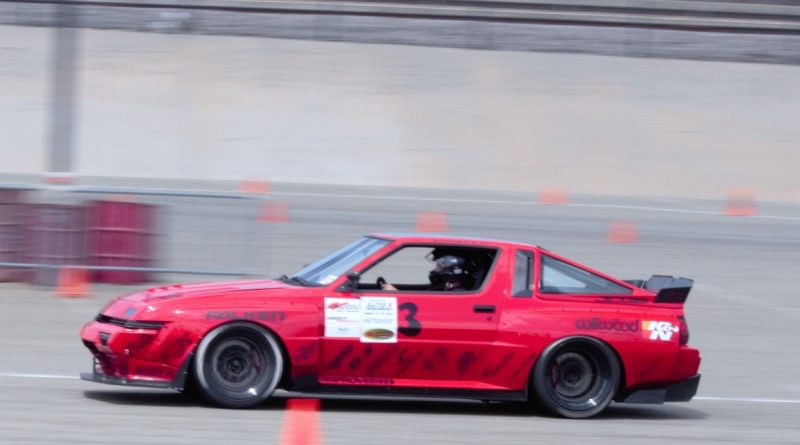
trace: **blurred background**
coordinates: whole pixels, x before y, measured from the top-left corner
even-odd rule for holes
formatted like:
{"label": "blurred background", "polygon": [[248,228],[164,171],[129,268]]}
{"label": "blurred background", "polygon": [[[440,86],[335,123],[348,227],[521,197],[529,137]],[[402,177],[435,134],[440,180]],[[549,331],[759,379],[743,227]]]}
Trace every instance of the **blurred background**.
{"label": "blurred background", "polygon": [[[787,416],[796,415],[800,390],[785,351],[799,352],[788,334],[800,319],[796,265],[800,260],[800,0],[415,0],[307,1],[283,0],[1,1],[0,6],[0,282],[1,325],[6,332],[0,376],[38,371],[72,375],[90,364],[77,339],[77,329],[110,297],[144,284],[242,277],[273,277],[290,272],[367,232],[442,232],[536,243],[622,278],[646,278],[655,272],[693,277],[697,283],[687,306],[694,342],[704,353],[704,381],[699,400],[732,397],[791,401]],[[753,409],[706,407],[668,411],[662,415],[682,425],[720,413],[722,424],[684,429],[691,442],[731,437],[790,443],[800,439],[797,426],[768,408],[757,412],[773,421],[760,430],[748,422]],[[37,317],[66,309],[72,322],[59,325],[66,339],[55,355],[41,333],[20,339]],[[33,418],[16,423],[16,439],[31,439],[38,423]],[[660,416],[653,411],[612,411],[612,419]],[[430,442],[445,439],[464,422],[458,424],[426,437]],[[487,439],[475,432],[455,436],[460,444]],[[355,443],[353,437],[335,429],[332,442]],[[593,436],[589,427],[551,433]],[[513,443],[515,428],[500,427],[505,443]],[[52,294],[89,298],[52,303]],[[384,431],[381,420],[364,424]],[[138,405],[162,404],[145,397]],[[388,431],[388,442],[404,437]]]}
{"label": "blurred background", "polygon": [[[21,263],[43,275],[33,281],[54,284],[58,271],[37,265],[62,264],[244,274],[281,273],[323,250],[368,230],[414,230],[420,211],[475,213],[472,199],[552,204],[611,198],[614,204],[647,206],[652,199],[710,200],[710,211],[755,214],[755,201],[799,202],[800,128],[800,1],[540,1],[302,2],[298,1],[0,1],[0,171],[2,175],[2,264]],[[477,227],[452,216],[443,229],[485,235],[508,234],[508,227],[493,221]],[[300,259],[274,263],[305,246],[313,250]],[[282,227],[257,223],[293,223],[291,242]],[[387,194],[413,197],[409,203],[378,198]],[[524,240],[542,235],[523,231]]]}

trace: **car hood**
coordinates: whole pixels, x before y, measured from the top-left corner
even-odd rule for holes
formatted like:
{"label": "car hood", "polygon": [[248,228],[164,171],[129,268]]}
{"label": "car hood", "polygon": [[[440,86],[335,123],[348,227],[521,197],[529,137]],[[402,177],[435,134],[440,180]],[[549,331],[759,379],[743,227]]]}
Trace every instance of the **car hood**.
{"label": "car hood", "polygon": [[179,284],[152,288],[120,297],[119,300],[130,302],[143,303],[149,303],[166,300],[180,300],[205,296],[218,295],[244,291],[255,291],[276,289],[286,289],[295,287],[280,281],[272,280],[251,280],[247,281],[236,281],[216,283],[211,283]]}
{"label": "car hood", "polygon": [[100,311],[101,315],[114,318],[144,320],[160,320],[172,318],[178,313],[191,308],[208,308],[232,302],[241,303],[240,297],[247,295],[251,292],[259,298],[250,301],[263,303],[262,297],[281,296],[286,296],[288,292],[280,292],[285,289],[295,296],[298,289],[305,289],[274,280],[253,280],[215,283],[180,284],[153,288],[115,298],[108,302]]}

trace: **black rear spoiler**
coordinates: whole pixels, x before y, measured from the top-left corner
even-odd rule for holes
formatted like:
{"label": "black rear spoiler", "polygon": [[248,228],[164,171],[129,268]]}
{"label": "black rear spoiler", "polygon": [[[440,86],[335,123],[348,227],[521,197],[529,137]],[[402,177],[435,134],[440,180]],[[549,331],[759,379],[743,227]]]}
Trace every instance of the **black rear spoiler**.
{"label": "black rear spoiler", "polygon": [[654,275],[646,280],[624,280],[627,282],[641,288],[657,293],[655,300],[656,303],[685,303],[693,285],[693,280],[682,277],[677,278],[665,275]]}

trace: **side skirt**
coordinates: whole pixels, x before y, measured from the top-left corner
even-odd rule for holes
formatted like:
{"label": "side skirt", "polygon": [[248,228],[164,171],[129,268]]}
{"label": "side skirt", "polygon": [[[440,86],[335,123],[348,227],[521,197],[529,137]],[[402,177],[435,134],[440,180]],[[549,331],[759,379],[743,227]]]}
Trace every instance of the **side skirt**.
{"label": "side skirt", "polygon": [[523,402],[527,400],[527,394],[523,391],[502,391],[480,390],[427,388],[410,388],[355,386],[329,386],[321,385],[313,390],[306,390],[294,389],[298,392],[337,395],[387,396],[394,397],[422,397],[466,399],[493,401]]}

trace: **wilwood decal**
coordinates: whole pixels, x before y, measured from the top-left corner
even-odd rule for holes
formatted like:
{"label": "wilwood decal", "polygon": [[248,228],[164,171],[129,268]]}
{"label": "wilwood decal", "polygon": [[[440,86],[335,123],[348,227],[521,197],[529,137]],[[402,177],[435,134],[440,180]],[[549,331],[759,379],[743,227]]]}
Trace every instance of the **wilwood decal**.
{"label": "wilwood decal", "polygon": [[586,330],[598,330],[624,332],[638,332],[640,327],[639,320],[602,319],[597,317],[594,317],[590,319],[580,319],[576,321],[575,325],[577,329]]}

